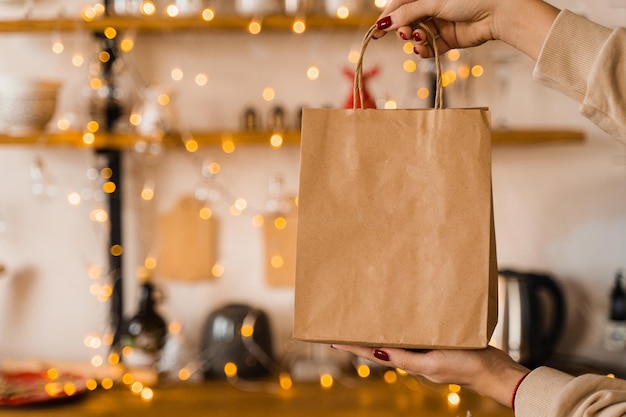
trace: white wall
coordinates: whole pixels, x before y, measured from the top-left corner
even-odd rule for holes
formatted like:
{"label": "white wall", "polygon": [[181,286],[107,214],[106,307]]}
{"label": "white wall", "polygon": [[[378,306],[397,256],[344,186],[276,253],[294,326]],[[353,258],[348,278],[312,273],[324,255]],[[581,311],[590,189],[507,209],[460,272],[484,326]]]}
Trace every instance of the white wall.
{"label": "white wall", "polygon": [[[558,351],[602,360],[617,368],[624,354],[609,354],[601,347],[601,333],[614,272],[626,266],[626,150],[579,115],[575,103],[532,82],[532,61],[516,53],[510,67],[510,93],[500,100],[494,79],[493,52],[511,49],[494,43],[465,53],[465,59],[485,66],[487,75],[468,84],[466,97],[456,85],[447,96],[452,104],[490,106],[495,114],[505,110],[513,127],[562,127],[583,129],[588,135],[584,144],[500,145],[493,148],[493,177],[499,265],[554,273],[567,294],[568,328]],[[6,145],[0,149],[0,240],[0,260],[8,269],[0,278],[0,359],[39,357],[87,361],[94,352],[83,346],[85,334],[107,331],[107,307],[88,292],[92,283],[106,283],[105,277],[92,281],[87,274],[88,265],[106,265],[106,229],[89,221],[89,210],[99,203],[95,197],[74,208],[65,201],[68,193],[97,187],[85,173],[98,162],[89,150]],[[193,193],[202,183],[200,172],[203,159],[217,160],[223,167],[218,179],[232,196],[245,197],[252,209],[238,217],[229,214],[227,201],[214,207],[220,226],[219,254],[226,273],[217,280],[191,284],[159,280],[166,296],[162,311],[168,320],[181,320],[191,351],[197,348],[201,325],[208,313],[228,300],[241,300],[263,308],[271,315],[279,353],[290,334],[293,291],[267,287],[263,279],[261,231],[251,225],[250,216],[265,203],[268,176],[277,171],[285,173],[287,191],[297,192],[298,148],[292,144],[277,150],[259,145],[242,147],[229,156],[216,147],[207,147],[192,155],[180,149],[167,149],[155,162],[131,151],[125,154],[124,212],[126,304],[128,314],[135,310],[135,271],[154,246],[153,221],[184,194]],[[263,32],[257,36],[234,32],[175,33],[140,35],[124,75],[137,71],[133,81],[156,82],[172,92],[181,128],[206,130],[237,129],[243,108],[253,104],[265,119],[273,105],[285,106],[291,121],[298,106],[341,106],[350,91],[350,82],[341,72],[350,49],[357,46],[364,31],[329,29],[299,36],[283,32]],[[0,34],[0,72],[59,77],[65,82],[58,115],[70,112],[86,115],[87,67],[74,68],[69,61],[74,50],[91,51],[89,40],[79,33],[61,33],[67,51],[58,56],[50,51],[51,34]],[[402,52],[399,40],[389,36],[372,44],[366,56],[366,68],[378,64],[382,71],[369,85],[376,99],[394,98],[402,108],[425,105],[413,96],[414,87],[425,82],[420,76],[402,71],[402,62],[413,57]],[[581,0],[569,3],[579,8],[588,4],[586,11],[590,17],[610,26],[626,23],[626,8],[611,8],[608,0],[592,5]],[[57,187],[53,196],[33,196],[30,166],[34,157],[42,159],[47,182]],[[145,179],[154,180],[157,194],[151,203],[142,202],[138,194]],[[309,65],[318,65],[322,74],[317,82],[306,79],[305,72]],[[264,102],[260,95],[265,86],[275,87],[276,99],[271,103]],[[177,83],[168,76],[174,65],[183,69],[186,78]],[[197,87],[192,76],[199,72],[209,73],[209,84]]]}

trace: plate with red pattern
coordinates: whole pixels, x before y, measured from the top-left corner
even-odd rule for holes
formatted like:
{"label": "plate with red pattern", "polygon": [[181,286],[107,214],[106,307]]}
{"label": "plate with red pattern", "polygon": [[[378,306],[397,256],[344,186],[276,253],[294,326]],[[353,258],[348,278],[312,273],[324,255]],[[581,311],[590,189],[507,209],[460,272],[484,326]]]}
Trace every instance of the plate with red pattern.
{"label": "plate with red pattern", "polygon": [[79,395],[87,391],[87,380],[83,377],[74,374],[51,372],[34,372],[30,371],[16,372],[0,372],[0,406],[15,406],[19,405],[40,403],[71,398]]}

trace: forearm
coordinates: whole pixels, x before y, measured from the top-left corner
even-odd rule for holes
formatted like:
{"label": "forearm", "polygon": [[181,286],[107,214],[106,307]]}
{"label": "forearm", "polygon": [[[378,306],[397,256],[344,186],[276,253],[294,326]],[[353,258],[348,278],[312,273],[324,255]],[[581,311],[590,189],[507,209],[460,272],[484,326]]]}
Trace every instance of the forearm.
{"label": "forearm", "polygon": [[546,38],[554,21],[560,10],[554,7],[549,4],[539,0],[524,0],[522,1],[500,1],[494,12],[494,27],[496,38],[510,45],[524,53],[536,61]]}
{"label": "forearm", "polygon": [[467,388],[480,393],[491,398],[505,406],[511,407],[514,392],[521,380],[529,373],[529,369],[512,361],[491,361],[478,376],[472,378],[472,382]]}

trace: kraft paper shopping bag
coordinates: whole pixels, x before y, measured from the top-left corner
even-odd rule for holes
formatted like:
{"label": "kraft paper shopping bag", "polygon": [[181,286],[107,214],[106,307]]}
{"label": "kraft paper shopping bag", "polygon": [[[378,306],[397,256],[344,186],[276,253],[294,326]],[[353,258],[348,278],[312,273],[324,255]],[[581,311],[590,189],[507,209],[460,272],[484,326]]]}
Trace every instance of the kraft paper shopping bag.
{"label": "kraft paper shopping bag", "polygon": [[[375,29],[374,25],[365,37],[355,77],[355,109],[303,109],[296,263],[294,338],[305,341],[413,348],[485,348],[497,321],[497,272],[491,189],[490,116],[486,108],[460,109],[443,108],[440,81],[435,109],[405,109],[385,110],[357,109],[363,53]],[[438,81],[442,73],[438,65]]]}

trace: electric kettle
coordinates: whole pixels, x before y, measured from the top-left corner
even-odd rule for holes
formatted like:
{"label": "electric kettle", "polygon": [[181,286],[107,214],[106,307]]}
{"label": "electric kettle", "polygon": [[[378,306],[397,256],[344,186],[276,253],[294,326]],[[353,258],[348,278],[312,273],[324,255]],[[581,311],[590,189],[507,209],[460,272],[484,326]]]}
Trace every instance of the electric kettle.
{"label": "electric kettle", "polygon": [[521,272],[510,270],[501,270],[498,277],[498,323],[496,327],[490,344],[506,352],[515,360],[525,366],[531,368],[541,365],[551,354],[562,333],[565,317],[565,303],[563,294],[557,282],[547,274]]}

